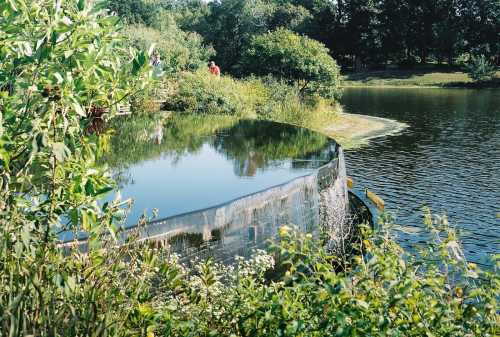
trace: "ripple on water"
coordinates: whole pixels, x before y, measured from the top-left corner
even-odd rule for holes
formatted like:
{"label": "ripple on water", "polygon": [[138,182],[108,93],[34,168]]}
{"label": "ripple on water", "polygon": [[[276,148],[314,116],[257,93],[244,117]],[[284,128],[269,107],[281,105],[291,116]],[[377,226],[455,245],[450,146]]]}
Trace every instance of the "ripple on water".
{"label": "ripple on water", "polygon": [[[426,204],[436,213],[446,213],[451,221],[461,232],[464,249],[468,258],[476,263],[485,263],[485,255],[500,253],[500,219],[496,217],[500,210],[500,91],[489,91],[434,89],[353,89],[345,90],[343,103],[348,112],[395,119],[408,124],[409,128],[398,135],[373,140],[368,147],[345,152],[349,175],[354,178],[358,186],[372,189],[384,198],[389,210],[395,213],[397,221],[406,228],[422,228],[421,207]],[[397,232],[403,244],[425,243],[427,239],[419,230]]]}

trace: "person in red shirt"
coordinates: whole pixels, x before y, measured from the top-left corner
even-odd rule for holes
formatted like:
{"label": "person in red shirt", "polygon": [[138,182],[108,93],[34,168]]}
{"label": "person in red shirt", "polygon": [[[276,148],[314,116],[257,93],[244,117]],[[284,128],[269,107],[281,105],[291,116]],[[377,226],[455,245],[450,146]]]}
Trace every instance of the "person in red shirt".
{"label": "person in red shirt", "polygon": [[209,64],[209,69],[210,73],[218,77],[220,77],[220,68],[216,65],[214,61],[210,61]]}

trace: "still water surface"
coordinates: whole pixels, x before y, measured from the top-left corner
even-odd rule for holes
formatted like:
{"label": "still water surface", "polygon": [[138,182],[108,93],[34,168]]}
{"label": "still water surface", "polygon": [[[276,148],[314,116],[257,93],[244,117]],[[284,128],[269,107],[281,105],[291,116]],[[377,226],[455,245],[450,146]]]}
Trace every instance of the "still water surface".
{"label": "still water surface", "polygon": [[348,112],[395,119],[408,124],[409,128],[398,135],[375,139],[368,146],[355,150],[345,151],[348,174],[354,178],[358,187],[367,187],[375,191],[385,199],[388,209],[396,215],[397,222],[403,225],[400,240],[409,245],[417,242],[425,243],[425,238],[422,234],[422,206],[427,205],[436,213],[448,215],[451,223],[461,230],[462,240],[467,257],[474,262],[485,263],[487,254],[500,253],[500,90],[430,89],[400,89],[350,88],[345,90],[342,102]]}
{"label": "still water surface", "polygon": [[135,200],[126,225],[133,225],[144,212],[151,217],[153,209],[157,209],[159,219],[216,206],[287,182],[299,177],[309,175],[336,156],[337,144],[325,136],[309,130],[287,125],[263,121],[240,121],[222,118],[213,119],[200,117],[180,117],[164,120],[129,120],[113,138],[110,153],[102,160],[111,167],[119,183],[118,189],[123,199],[131,198]]}

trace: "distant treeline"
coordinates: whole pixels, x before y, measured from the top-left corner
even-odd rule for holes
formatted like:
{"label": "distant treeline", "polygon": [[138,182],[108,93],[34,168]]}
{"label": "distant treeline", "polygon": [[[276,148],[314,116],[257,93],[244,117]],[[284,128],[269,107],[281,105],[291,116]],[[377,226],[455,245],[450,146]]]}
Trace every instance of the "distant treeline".
{"label": "distant treeline", "polygon": [[160,0],[156,2],[143,2],[135,0],[112,0],[110,8],[133,23],[154,24],[155,16],[159,10],[171,12],[182,30],[200,33],[206,43],[213,46],[217,52],[215,59],[225,70],[237,74],[243,70],[237,68],[241,55],[252,36],[281,28],[285,28],[318,40],[328,47],[333,57],[344,66],[362,67],[366,66],[375,67],[390,63],[406,66],[433,61],[452,65],[462,59],[466,61],[469,55],[484,55],[500,66],[500,1],[496,0],[270,0],[221,0],[209,2],[202,0]]}

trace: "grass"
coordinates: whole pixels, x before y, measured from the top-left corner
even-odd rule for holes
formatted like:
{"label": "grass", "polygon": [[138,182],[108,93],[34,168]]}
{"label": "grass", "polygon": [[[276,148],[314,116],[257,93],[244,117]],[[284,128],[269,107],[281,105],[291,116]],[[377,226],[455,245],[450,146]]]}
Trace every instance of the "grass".
{"label": "grass", "polygon": [[406,128],[406,124],[391,120],[382,118],[374,118],[362,115],[343,113],[341,105],[337,105],[329,111],[320,111],[313,113],[301,118],[296,118],[292,115],[273,115],[269,119],[279,122],[291,124],[306,128],[323,134],[336,140],[345,149],[351,149],[358,148],[367,144],[370,139],[384,135],[395,134]]}
{"label": "grass", "polygon": [[469,78],[468,74],[458,69],[453,69],[426,67],[417,67],[419,68],[408,70],[392,69],[360,72],[345,74],[343,80],[343,87],[403,87],[429,87],[442,88],[465,87],[500,87],[500,71],[496,71],[496,75],[492,80],[485,82],[475,83]]}
{"label": "grass", "polygon": [[260,119],[270,120],[295,125],[313,130],[335,139],[345,148],[355,148],[367,143],[367,139],[401,130],[404,124],[393,121],[343,113],[341,104],[314,96],[303,98],[296,87],[271,79],[248,78],[244,80],[235,79],[227,75],[217,79],[203,71],[195,73],[184,74],[176,83],[177,87],[171,92],[162,108],[173,113],[184,113],[207,116],[216,115],[225,115],[233,118]]}

